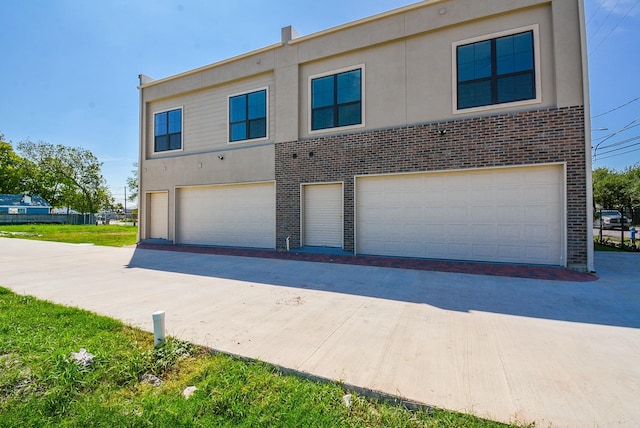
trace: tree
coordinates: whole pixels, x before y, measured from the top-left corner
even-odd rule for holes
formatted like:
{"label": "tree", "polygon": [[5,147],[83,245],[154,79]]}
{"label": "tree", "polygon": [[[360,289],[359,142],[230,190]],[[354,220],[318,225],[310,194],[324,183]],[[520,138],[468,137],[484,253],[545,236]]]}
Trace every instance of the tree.
{"label": "tree", "polygon": [[0,132],[0,193],[15,194],[20,193],[26,190],[23,186],[22,179],[24,172],[24,160],[17,154],[14,152],[11,142],[4,142],[4,137]]}
{"label": "tree", "polygon": [[56,145],[44,142],[37,142],[25,141],[18,144],[18,149],[23,156],[32,163],[30,174],[36,181],[32,180],[32,187],[39,187],[37,193],[49,201],[52,206],[66,206],[81,212],[95,213],[99,208],[110,207],[113,203],[113,198],[108,189],[101,172],[102,164],[91,151],[81,148]]}
{"label": "tree", "polygon": [[630,210],[640,205],[640,164],[636,164],[635,166],[627,168],[624,172],[620,172],[604,167],[598,168],[593,171],[593,190],[594,204],[598,205],[606,209],[619,209],[626,208]]}
{"label": "tree", "polygon": [[607,209],[618,208],[623,197],[624,191],[624,183],[619,173],[611,169],[604,167],[600,167],[593,171],[593,192],[594,204],[595,204]]}
{"label": "tree", "polygon": [[131,171],[132,176],[127,177],[127,186],[130,192],[128,199],[129,201],[133,202],[137,200],[139,191],[138,165],[137,162],[132,165],[136,168]]}
{"label": "tree", "polygon": [[624,172],[628,184],[627,191],[627,195],[628,208],[634,208],[640,206],[640,163],[638,163],[633,166],[626,168]]}

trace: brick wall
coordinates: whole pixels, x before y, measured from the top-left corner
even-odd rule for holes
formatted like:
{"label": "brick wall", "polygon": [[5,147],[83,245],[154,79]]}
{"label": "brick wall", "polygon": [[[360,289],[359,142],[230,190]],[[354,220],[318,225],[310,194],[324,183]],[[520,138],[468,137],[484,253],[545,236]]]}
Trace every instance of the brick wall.
{"label": "brick wall", "polygon": [[[582,106],[558,109],[554,108],[443,122],[307,139],[298,141],[276,143],[276,244],[279,249],[285,248],[287,236],[291,238],[290,247],[300,247],[300,183],[344,181],[344,243],[346,251],[354,251],[354,175],[429,171],[567,162],[567,254],[569,267],[585,270],[587,259],[586,212],[586,174],[585,167],[584,112]],[[442,136],[439,130],[447,130]]]}

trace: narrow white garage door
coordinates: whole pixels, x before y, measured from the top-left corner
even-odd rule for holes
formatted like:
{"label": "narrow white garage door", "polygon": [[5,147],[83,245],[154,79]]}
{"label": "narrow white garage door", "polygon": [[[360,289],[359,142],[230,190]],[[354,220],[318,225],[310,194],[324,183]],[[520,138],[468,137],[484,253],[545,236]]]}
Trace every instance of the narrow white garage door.
{"label": "narrow white garage door", "polygon": [[177,190],[177,230],[178,242],[182,244],[209,245],[262,248],[275,248],[275,185],[271,183],[224,185],[205,187],[181,188]]}
{"label": "narrow white garage door", "polygon": [[333,183],[329,184],[302,185],[303,197],[303,245],[308,246],[318,246],[343,248],[343,191],[341,183]]}
{"label": "narrow white garage door", "polygon": [[564,169],[561,165],[548,166],[505,168],[467,172],[433,173],[368,177],[358,177],[356,183],[356,253],[427,258],[555,265],[564,265]]}
{"label": "narrow white garage door", "polygon": [[149,225],[148,238],[155,239],[168,239],[168,192],[158,192],[149,194]]}

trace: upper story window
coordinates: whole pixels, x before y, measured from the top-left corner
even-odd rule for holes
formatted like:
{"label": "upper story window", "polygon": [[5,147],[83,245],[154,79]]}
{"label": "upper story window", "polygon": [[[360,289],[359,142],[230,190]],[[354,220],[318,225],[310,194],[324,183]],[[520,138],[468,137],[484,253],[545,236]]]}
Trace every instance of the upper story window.
{"label": "upper story window", "polygon": [[229,141],[234,142],[253,139],[267,138],[267,89],[229,97]]}
{"label": "upper story window", "polygon": [[531,100],[535,100],[538,96],[536,65],[535,38],[534,29],[530,30],[466,44],[457,44],[455,51],[457,70],[457,110]]}
{"label": "upper story window", "polygon": [[154,114],[154,151],[159,152],[182,149],[182,108],[179,108]]}
{"label": "upper story window", "polygon": [[362,124],[362,106],[362,80],[363,68],[354,69],[311,79],[311,131],[338,127],[342,127]]}

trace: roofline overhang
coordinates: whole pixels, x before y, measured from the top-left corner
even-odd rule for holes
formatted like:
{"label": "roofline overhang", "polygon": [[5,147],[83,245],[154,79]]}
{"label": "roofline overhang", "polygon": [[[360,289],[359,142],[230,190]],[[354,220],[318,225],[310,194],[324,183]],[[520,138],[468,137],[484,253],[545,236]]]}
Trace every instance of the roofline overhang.
{"label": "roofline overhang", "polygon": [[138,89],[143,89],[173,80],[192,75],[216,68],[226,64],[241,60],[252,56],[257,55],[274,50],[284,45],[282,42],[278,42],[278,43],[243,54],[239,55],[204,66],[181,73],[149,82],[138,86]]}
{"label": "roofline overhang", "polygon": [[366,24],[371,22],[407,12],[410,11],[446,1],[447,0],[427,0],[405,6],[357,20],[324,30],[304,36],[299,37],[291,40],[288,44],[297,44],[309,40],[321,37],[351,28]]}

